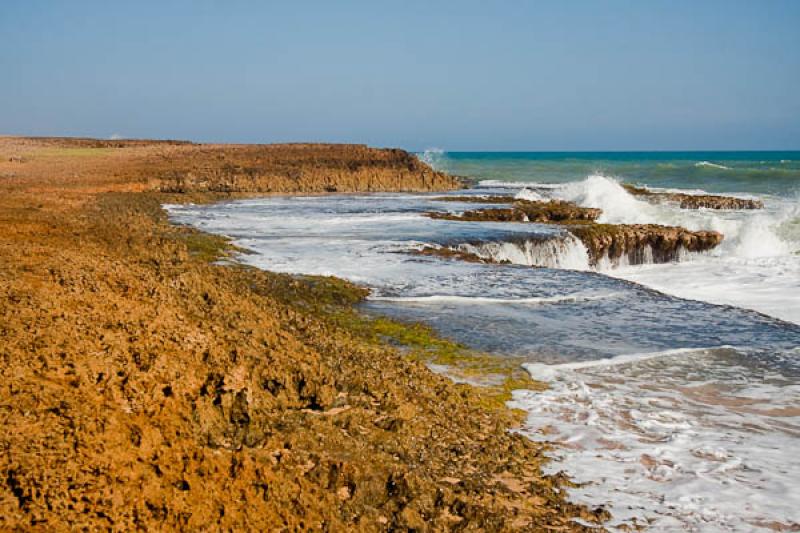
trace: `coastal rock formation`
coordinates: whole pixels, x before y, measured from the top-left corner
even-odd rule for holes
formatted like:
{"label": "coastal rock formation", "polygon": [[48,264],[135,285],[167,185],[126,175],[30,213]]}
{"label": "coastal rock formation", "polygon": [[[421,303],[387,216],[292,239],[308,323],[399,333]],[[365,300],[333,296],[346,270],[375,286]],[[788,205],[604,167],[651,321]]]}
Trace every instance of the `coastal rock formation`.
{"label": "coastal rock formation", "polygon": [[408,251],[411,255],[432,256],[448,259],[453,259],[467,262],[478,263],[504,263],[501,261],[496,261],[491,258],[481,256],[477,254],[460,248],[457,245],[453,247],[439,246],[426,246]]}
{"label": "coastal rock formation", "polygon": [[41,176],[58,164],[64,177],[72,180],[90,172],[105,184],[118,186],[123,183],[138,190],[155,190],[167,193],[225,195],[234,197],[251,196],[256,194],[302,192],[309,193],[393,191],[401,192],[447,191],[463,187],[458,179],[435,170],[405,150],[372,148],[364,145],[332,144],[281,144],[267,145],[199,144],[182,141],[106,140],[71,138],[5,138],[1,162],[9,172],[19,172],[21,167],[26,167],[25,174]]}
{"label": "coastal rock formation", "polygon": [[727,196],[711,195],[693,195],[682,193],[658,192],[628,184],[622,184],[626,191],[635,196],[643,197],[648,200],[657,202],[661,201],[674,202],[679,204],[681,208],[688,209],[698,209],[702,208],[719,210],[754,209],[761,209],[765,206],[762,201],[755,199],[746,199]]}
{"label": "coastal rock formation", "polygon": [[514,196],[506,195],[489,195],[485,196],[477,195],[462,196],[444,196],[432,198],[435,201],[455,202],[472,203],[485,203],[512,204],[517,201]]}
{"label": "coastal rock formation", "polygon": [[160,189],[164,192],[268,193],[272,192],[403,191],[440,191],[460,188],[461,184],[454,178],[436,171],[412,154],[400,149],[378,149],[360,145],[310,144],[288,144],[284,145],[238,145],[221,147],[201,145],[168,158],[156,172],[161,181]]}
{"label": "coastal rock formation", "polygon": [[[544,202],[518,200],[509,208],[490,208],[466,211],[461,214],[438,212],[427,213],[430,218],[461,221],[500,222],[527,222],[557,224],[564,227],[584,244],[589,254],[590,265],[594,266],[604,260],[619,263],[622,259],[629,264],[660,263],[677,260],[681,253],[706,251],[715,247],[723,241],[723,234],[713,231],[691,231],[684,228],[649,224],[602,224],[595,222],[602,212],[598,209],[581,207],[571,202],[557,201]],[[444,255],[440,250],[430,250],[431,255]],[[465,260],[476,260],[466,256]]]}
{"label": "coastal rock formation", "polygon": [[547,202],[539,201],[516,200],[511,208],[494,208],[466,211],[461,214],[444,213],[434,212],[428,213],[429,218],[464,221],[529,222],[544,223],[553,222],[580,221],[594,221],[602,214],[600,209],[580,207],[571,202],[561,201],[551,201]]}
{"label": "coastal rock formation", "polygon": [[[352,310],[367,291],[340,280],[279,275],[242,266],[214,264],[229,252],[223,239],[169,224],[161,203],[215,200],[229,195],[159,193],[153,177],[194,152],[195,145],[147,142],[1,138],[0,174],[14,166],[15,176],[0,181],[0,355],[2,422],[0,426],[0,530],[176,530],[469,531],[552,530],[597,531],[586,524],[608,518],[602,509],[591,510],[566,501],[567,478],[542,474],[546,448],[510,431],[517,417],[474,387],[458,385],[382,342],[386,331],[372,331],[373,322]],[[343,172],[330,186],[363,185]],[[287,182],[283,185],[319,187],[326,183],[321,172],[318,181]],[[9,153],[22,155],[24,163],[8,162]],[[226,159],[226,147],[219,147],[216,156]],[[326,162],[325,169],[345,163]]]}
{"label": "coastal rock formation", "polygon": [[589,224],[569,226],[568,230],[582,241],[589,253],[591,264],[595,265],[605,259],[615,263],[624,258],[629,264],[660,263],[677,260],[683,251],[695,252],[706,251],[718,246],[723,241],[723,234],[713,231],[691,231],[683,228],[649,224],[622,225],[596,224]]}

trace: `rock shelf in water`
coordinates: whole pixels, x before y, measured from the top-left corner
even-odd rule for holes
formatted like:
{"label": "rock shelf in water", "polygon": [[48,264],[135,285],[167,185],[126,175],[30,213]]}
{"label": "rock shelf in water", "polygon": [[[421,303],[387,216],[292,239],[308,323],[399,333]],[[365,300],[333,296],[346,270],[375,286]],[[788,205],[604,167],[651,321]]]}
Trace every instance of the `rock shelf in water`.
{"label": "rock shelf in water", "polygon": [[694,195],[682,193],[658,192],[628,184],[622,184],[627,192],[635,196],[642,197],[650,201],[658,202],[662,201],[675,202],[679,204],[681,208],[688,209],[698,209],[702,208],[719,210],[754,209],[761,209],[765,206],[762,201],[753,199],[746,199],[727,196],[713,195]]}
{"label": "rock shelf in water", "polygon": [[629,264],[662,263],[677,260],[683,251],[696,252],[711,250],[722,242],[724,235],[715,231],[691,231],[684,228],[651,224],[616,225],[612,224],[587,224],[568,227],[569,231],[581,240],[586,247],[590,257],[590,264],[595,265],[605,259],[616,263],[624,258]]}
{"label": "rock shelf in water", "polygon": [[[540,202],[534,201],[516,201],[511,208],[491,208],[466,211],[462,214],[444,213],[427,213],[431,218],[457,221],[550,223],[561,225],[581,241],[587,249],[590,265],[594,266],[606,259],[616,264],[623,260],[629,264],[662,263],[677,260],[682,252],[700,252],[712,249],[721,243],[724,237],[721,233],[714,231],[692,231],[685,228],[652,224],[602,224],[595,222],[602,212],[598,209],[581,207],[571,202],[559,201]],[[442,252],[429,252],[441,256]]]}
{"label": "rock shelf in water", "polygon": [[457,202],[472,203],[482,203],[513,204],[518,200],[512,196],[506,195],[489,195],[487,196],[444,196],[432,198],[433,201]]}
{"label": "rock shelf in water", "polygon": [[466,211],[461,214],[430,212],[427,216],[437,219],[467,221],[536,222],[540,223],[574,221],[594,221],[599,217],[602,211],[598,209],[581,207],[571,202],[561,201],[552,201],[544,202],[538,201],[516,200],[511,208],[492,208]]}

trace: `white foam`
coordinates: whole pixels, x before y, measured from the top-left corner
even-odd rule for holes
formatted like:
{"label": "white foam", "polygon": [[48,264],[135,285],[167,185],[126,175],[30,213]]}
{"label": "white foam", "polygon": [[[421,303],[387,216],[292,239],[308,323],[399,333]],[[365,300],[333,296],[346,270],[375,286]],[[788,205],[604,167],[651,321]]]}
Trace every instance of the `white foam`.
{"label": "white foam", "polygon": [[499,188],[518,189],[522,189],[534,186],[537,189],[557,189],[563,186],[562,184],[554,183],[542,183],[520,182],[507,181],[491,179],[479,181],[478,186],[480,188]]}
{"label": "white foam", "polygon": [[440,148],[433,147],[426,149],[420,156],[419,154],[419,159],[433,168],[437,170],[442,170],[442,162],[444,157],[445,151]]}
{"label": "white foam", "polygon": [[605,223],[654,223],[659,218],[658,207],[645,201],[640,200],[627,192],[617,180],[597,174],[588,177],[584,180],[565,184],[553,193],[556,198],[573,202],[581,206],[601,209],[602,213],[597,221]]}
{"label": "white foam", "polygon": [[514,198],[524,200],[541,202],[542,201],[550,201],[546,198],[540,194],[531,189],[524,188],[517,193]]}
{"label": "white foam", "polygon": [[[684,227],[691,230],[714,230],[724,234],[723,244],[708,253],[697,254],[683,253],[675,263],[629,266],[625,257],[615,261],[601,260],[596,269],[610,275],[640,283],[675,296],[752,309],[800,324],[800,257],[797,253],[800,249],[800,203],[794,199],[767,198],[765,210],[720,211],[708,209],[690,210],[667,204],[653,204],[629,194],[615,179],[600,175],[593,175],[582,181],[568,183],[551,190],[552,197],[574,202],[582,206],[600,208],[603,212],[598,221],[607,223],[656,224]],[[530,264],[529,260],[509,254],[508,261]],[[570,262],[569,268],[581,268]]]}
{"label": "white foam", "polygon": [[705,348],[683,348],[654,352],[650,352],[620,355],[608,358],[584,361],[579,361],[552,365],[537,363],[526,363],[522,365],[534,379],[543,380],[551,379],[558,371],[572,371],[593,368],[608,367],[627,364],[665,357],[672,357],[691,354],[699,351],[706,350],[729,348],[734,348],[730,346],[725,345]]}
{"label": "white foam", "polygon": [[509,241],[477,243],[468,243],[457,245],[455,249],[498,263],[506,262],[520,265],[577,270],[589,270],[589,258],[587,250],[580,240],[570,234],[565,234],[544,240]]}
{"label": "white foam", "polygon": [[719,164],[714,163],[707,161],[702,161],[695,163],[696,168],[697,167],[706,167],[719,169],[726,170],[730,170],[730,168],[726,166]]}
{"label": "white foam", "polygon": [[615,297],[618,293],[593,294],[579,293],[545,297],[511,298],[480,297],[476,296],[442,295],[414,296],[403,297],[399,296],[369,296],[368,300],[379,301],[388,301],[400,303],[440,303],[475,304],[503,304],[536,305],[556,303],[571,302],[593,301]]}
{"label": "white foam", "polygon": [[514,391],[511,406],[530,412],[523,433],[535,440],[558,442],[551,471],[563,470],[584,486],[569,490],[572,498],[585,504],[608,506],[613,516],[609,529],[618,530],[632,524],[647,525],[651,531],[754,531],[796,527],[800,520],[800,456],[794,453],[800,433],[800,388],[794,379],[739,364],[743,353],[729,347],[672,350],[558,365],[525,365],[535,378],[548,381],[550,388],[544,392]]}

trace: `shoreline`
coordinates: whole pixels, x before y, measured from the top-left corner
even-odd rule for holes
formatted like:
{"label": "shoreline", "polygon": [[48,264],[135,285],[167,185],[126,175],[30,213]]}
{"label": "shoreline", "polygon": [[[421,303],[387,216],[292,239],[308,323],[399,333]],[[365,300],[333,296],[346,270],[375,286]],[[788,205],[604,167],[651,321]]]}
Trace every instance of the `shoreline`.
{"label": "shoreline", "polygon": [[[569,503],[562,489],[570,484],[563,476],[545,476],[541,470],[546,447],[509,431],[519,420],[502,402],[513,381],[488,394],[433,373],[422,361],[443,364],[466,360],[465,373],[486,371],[492,363],[435,336],[429,328],[367,317],[352,307],[365,295],[364,290],[340,279],[276,274],[235,263],[221,266],[212,263],[231,252],[224,239],[171,224],[161,205],[175,200],[216,201],[267,195],[274,170],[256,145],[191,145],[141,142],[2,138],[0,142],[0,214],[10,229],[2,236],[3,366],[8,379],[2,395],[6,416],[2,436],[5,482],[0,500],[3,527],[256,527],[390,529],[394,527],[440,530],[468,527],[503,529],[558,527],[592,531],[572,519],[598,523],[608,514]],[[346,188],[360,185],[378,193],[410,178],[417,187],[459,186],[423,167],[408,168],[406,156],[359,147],[355,170],[332,157],[335,177],[310,165],[281,179],[302,189],[280,193],[369,192]],[[174,183],[202,183],[201,192],[163,192],[164,171]],[[256,193],[237,190],[249,176],[258,186]],[[215,156],[234,160],[225,167],[210,165]],[[315,150],[321,145],[293,145],[292,150]],[[255,154],[258,165],[241,164]]]}

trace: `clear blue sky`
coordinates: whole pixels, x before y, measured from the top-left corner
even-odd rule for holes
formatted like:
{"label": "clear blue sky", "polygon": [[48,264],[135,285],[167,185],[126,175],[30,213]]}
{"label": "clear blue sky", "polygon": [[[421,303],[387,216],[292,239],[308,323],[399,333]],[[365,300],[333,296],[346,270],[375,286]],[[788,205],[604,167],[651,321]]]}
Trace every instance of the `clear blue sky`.
{"label": "clear blue sky", "polygon": [[505,1],[316,2],[174,1],[89,1],[1,0],[0,5],[0,133],[11,134],[182,138],[200,141],[265,142],[306,140],[368,143],[418,149],[434,147],[456,150],[796,149],[800,148],[800,0]]}

